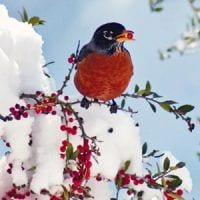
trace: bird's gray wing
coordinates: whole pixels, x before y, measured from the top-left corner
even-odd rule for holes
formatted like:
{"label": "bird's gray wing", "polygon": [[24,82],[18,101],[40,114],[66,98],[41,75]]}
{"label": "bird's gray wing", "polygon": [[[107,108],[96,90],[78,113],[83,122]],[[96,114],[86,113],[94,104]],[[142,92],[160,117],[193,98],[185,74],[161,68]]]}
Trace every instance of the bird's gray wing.
{"label": "bird's gray wing", "polygon": [[87,44],[83,46],[80,51],[78,57],[77,61],[78,59],[78,63],[79,62],[83,59],[89,54],[93,52],[89,46],[91,45]]}

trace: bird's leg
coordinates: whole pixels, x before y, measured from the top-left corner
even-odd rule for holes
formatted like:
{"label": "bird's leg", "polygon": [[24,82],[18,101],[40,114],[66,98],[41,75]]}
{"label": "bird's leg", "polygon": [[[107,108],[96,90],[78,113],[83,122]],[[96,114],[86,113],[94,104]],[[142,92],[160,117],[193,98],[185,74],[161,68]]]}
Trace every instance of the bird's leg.
{"label": "bird's leg", "polygon": [[114,100],[113,98],[112,103],[110,107],[110,112],[113,113],[117,113],[118,106],[116,102]]}
{"label": "bird's leg", "polygon": [[88,109],[90,105],[90,101],[84,96],[82,100],[81,101],[81,105],[80,103],[81,107]]}
{"label": "bird's leg", "polygon": [[95,104],[96,103],[99,103],[98,99],[94,99]]}

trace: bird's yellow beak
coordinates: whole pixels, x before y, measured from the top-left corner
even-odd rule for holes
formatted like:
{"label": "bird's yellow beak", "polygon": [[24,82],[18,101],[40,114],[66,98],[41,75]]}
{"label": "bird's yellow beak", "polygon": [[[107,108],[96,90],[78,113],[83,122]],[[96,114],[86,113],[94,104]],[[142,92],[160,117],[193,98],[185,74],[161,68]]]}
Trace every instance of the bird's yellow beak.
{"label": "bird's yellow beak", "polygon": [[134,34],[133,36],[134,32],[129,30],[124,30],[123,32],[116,37],[116,39],[118,42],[122,42],[130,40],[136,40],[134,38]]}

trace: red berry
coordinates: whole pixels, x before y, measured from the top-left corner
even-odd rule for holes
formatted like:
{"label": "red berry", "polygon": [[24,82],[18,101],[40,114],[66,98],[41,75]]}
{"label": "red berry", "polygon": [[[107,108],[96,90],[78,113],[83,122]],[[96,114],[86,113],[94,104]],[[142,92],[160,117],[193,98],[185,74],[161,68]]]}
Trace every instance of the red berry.
{"label": "red berry", "polygon": [[76,135],[77,133],[77,129],[71,129],[70,132],[72,135]]}
{"label": "red berry", "polygon": [[68,127],[66,127],[66,130],[68,134],[73,134],[74,136],[74,132],[72,128]]}
{"label": "red berry", "polygon": [[13,166],[13,165],[14,164],[10,163],[8,164],[11,169]]}
{"label": "red berry", "polygon": [[56,93],[52,93],[51,96],[53,98],[57,97],[56,96]]}
{"label": "red berry", "polygon": [[121,169],[121,171],[120,169],[118,173],[122,175],[125,174],[125,171]]}
{"label": "red berry", "polygon": [[17,114],[14,116],[16,120],[20,120],[21,118],[22,117],[18,114]]}
{"label": "red berry", "polygon": [[60,154],[60,156],[63,160],[65,158],[65,154]]}
{"label": "red berry", "polygon": [[31,104],[27,104],[26,107],[28,109],[32,108],[31,107]]}
{"label": "red berry", "polygon": [[42,111],[38,108],[35,108],[34,110],[36,114],[38,114]]}
{"label": "red berry", "polygon": [[73,180],[73,184],[75,187],[81,185],[81,180]]}
{"label": "red berry", "polygon": [[73,130],[77,130],[77,126],[73,126],[73,128],[72,126]]}
{"label": "red berry", "polygon": [[68,145],[68,141],[67,140],[63,140],[62,143],[62,145],[66,147]]}
{"label": "red berry", "polygon": [[150,174],[146,174],[148,175],[145,175],[146,180],[147,179],[151,179],[151,175]]}
{"label": "red berry", "polygon": [[90,168],[92,165],[92,163],[90,161],[85,164],[86,168]]}
{"label": "red berry", "polygon": [[144,182],[144,180],[143,179],[139,179],[139,184],[143,184]]}
{"label": "red berry", "polygon": [[60,149],[61,152],[65,152],[66,150],[66,146],[61,146]]}
{"label": "red berry", "polygon": [[73,122],[73,118],[69,118],[69,122]]}
{"label": "red berry", "polygon": [[36,91],[36,96],[40,96],[41,95],[41,91]]}
{"label": "red berry", "polygon": [[52,115],[56,115],[57,113],[54,109],[51,113]]}
{"label": "red berry", "polygon": [[67,97],[66,95],[64,98],[65,101],[68,101],[69,99],[68,95]]}
{"label": "red berry", "polygon": [[13,107],[12,107],[9,109],[11,113],[14,113],[15,112],[15,108]]}
{"label": "red berry", "polygon": [[7,142],[6,145],[8,147],[10,147],[10,143]]}
{"label": "red berry", "polygon": [[50,106],[48,105],[46,109],[48,112],[52,111],[52,106]]}
{"label": "red berry", "polygon": [[67,115],[70,115],[68,116],[72,115],[72,111],[68,109],[64,110],[66,111]]}
{"label": "red berry", "polygon": [[135,175],[131,175],[130,179],[131,177],[131,180],[137,180],[136,176]]}
{"label": "red berry", "polygon": [[157,182],[155,180],[151,178],[149,181],[150,184],[153,185]]}
{"label": "red berry", "polygon": [[20,108],[20,105],[19,104],[15,104],[15,108],[18,109]]}
{"label": "red berry", "polygon": [[178,189],[176,193],[177,195],[182,196],[183,194],[183,190],[179,189]]}
{"label": "red berry", "polygon": [[66,125],[61,125],[60,128],[61,131],[66,131]]}
{"label": "red berry", "polygon": [[78,188],[77,191],[79,193],[83,193],[83,189],[82,188]]}
{"label": "red berry", "polygon": [[73,57],[69,57],[68,59],[68,63],[73,63]]}
{"label": "red berry", "polygon": [[138,185],[139,183],[139,181],[137,180],[135,180],[133,181],[134,185]]}
{"label": "red berry", "polygon": [[12,173],[12,171],[10,167],[8,170],[7,168],[7,173],[10,174]]}
{"label": "red berry", "polygon": [[96,177],[97,182],[98,181],[101,181],[102,179],[102,178],[99,173]]}
{"label": "red berry", "polygon": [[133,191],[131,190],[127,190],[127,194],[130,195],[134,194],[133,193]]}
{"label": "red berry", "polygon": [[29,113],[25,112],[21,115],[25,118],[29,117],[28,116],[28,114]]}

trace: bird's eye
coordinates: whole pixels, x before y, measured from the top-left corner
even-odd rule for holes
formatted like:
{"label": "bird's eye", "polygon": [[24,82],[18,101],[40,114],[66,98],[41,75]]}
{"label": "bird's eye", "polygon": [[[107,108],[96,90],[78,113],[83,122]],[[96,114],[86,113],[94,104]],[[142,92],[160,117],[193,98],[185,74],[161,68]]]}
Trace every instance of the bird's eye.
{"label": "bird's eye", "polygon": [[109,40],[113,40],[113,32],[111,31],[103,31],[103,37]]}

